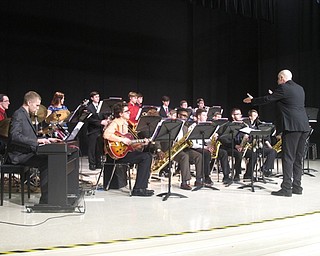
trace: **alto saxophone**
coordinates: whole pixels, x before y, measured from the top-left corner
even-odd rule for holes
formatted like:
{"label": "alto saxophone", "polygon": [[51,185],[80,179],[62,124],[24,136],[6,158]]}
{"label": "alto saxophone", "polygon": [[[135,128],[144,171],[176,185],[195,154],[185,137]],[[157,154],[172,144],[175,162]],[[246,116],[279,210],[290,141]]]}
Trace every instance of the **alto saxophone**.
{"label": "alto saxophone", "polygon": [[[186,140],[187,136],[188,137],[192,130],[189,130],[183,137],[174,144],[170,150],[170,154],[171,154],[170,158],[172,159],[179,153],[184,149],[187,148],[192,147],[193,144],[191,140]],[[163,158],[158,160],[155,160],[151,167],[151,172],[160,172],[169,162],[169,150],[167,150]]]}
{"label": "alto saxophone", "polygon": [[222,143],[220,141],[216,140],[214,136],[212,136],[211,143],[211,149],[212,149],[211,153],[211,157],[212,159],[216,159],[218,157],[219,149]]}
{"label": "alto saxophone", "polygon": [[282,150],[282,139],[280,138],[277,142],[272,148],[278,153],[280,153]]}

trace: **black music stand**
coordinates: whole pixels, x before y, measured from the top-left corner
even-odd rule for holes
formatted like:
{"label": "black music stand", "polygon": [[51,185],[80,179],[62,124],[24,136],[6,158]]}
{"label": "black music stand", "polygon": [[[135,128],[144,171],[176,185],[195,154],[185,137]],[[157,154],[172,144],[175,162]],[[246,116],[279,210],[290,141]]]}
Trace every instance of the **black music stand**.
{"label": "black music stand", "polygon": [[151,137],[155,130],[162,117],[158,116],[141,116],[141,117],[138,122],[136,129],[137,132],[144,132],[144,137],[149,138]]}
{"label": "black music stand", "polygon": [[[319,109],[314,107],[306,107],[305,109],[307,114],[310,127],[310,131],[306,141],[306,148],[307,152],[306,152],[307,168],[303,168],[303,174],[306,174],[312,177],[316,177],[314,175],[310,173],[310,171],[317,172],[318,172],[317,170],[313,169],[310,168],[310,162],[309,164],[310,159],[310,155],[309,151],[310,147],[310,138],[313,132],[312,124],[317,123]],[[304,160],[303,163],[304,165]]]}
{"label": "black music stand", "polygon": [[[251,168],[251,179],[250,184],[247,184],[239,187],[237,188],[241,189],[245,188],[250,187],[252,192],[255,192],[254,188],[266,189],[263,187],[258,185],[254,185],[254,177],[253,179],[254,173],[254,169],[255,163],[252,163]],[[260,139],[258,138],[263,138],[270,135],[270,131],[254,130],[252,128],[248,134],[258,141]],[[256,152],[252,152],[252,154],[256,154]]]}
{"label": "black music stand", "polygon": [[156,134],[153,139],[155,141],[168,141],[169,147],[168,153],[169,161],[168,166],[169,164],[169,174],[168,181],[169,179],[168,186],[168,192],[158,194],[157,196],[162,197],[164,196],[163,201],[165,201],[171,196],[176,196],[182,198],[187,198],[187,196],[176,193],[172,193],[171,190],[171,165],[172,161],[171,156],[171,144],[175,139],[181,130],[184,123],[183,121],[177,119],[171,120],[173,119],[168,119],[158,124],[158,128],[155,132]]}
{"label": "black music stand", "polygon": [[[224,136],[230,136],[231,133],[231,151],[232,163],[231,161],[232,168],[232,172],[231,175],[233,180],[235,172],[234,167],[234,145],[235,132],[236,134],[238,133],[240,129],[244,127],[244,125],[243,123],[235,122],[228,122],[225,124],[227,124],[224,130],[222,135],[220,137],[221,140]],[[235,183],[241,183],[237,181],[236,181]]]}
{"label": "black music stand", "polygon": [[[204,181],[205,176],[204,171],[204,148],[205,140],[210,138],[213,134],[215,132],[216,132],[219,127],[215,125],[214,125],[210,122],[203,122],[205,123],[201,123],[197,124],[189,135],[187,139],[188,140],[192,140],[201,139],[202,141],[202,180]],[[200,186],[196,186],[192,191],[196,191],[201,189],[204,187],[209,188],[213,190],[219,190],[219,189],[204,183]]]}
{"label": "black music stand", "polygon": [[117,104],[115,103],[123,102],[122,98],[118,97],[111,97],[107,99],[105,99],[99,102],[98,108],[97,110],[97,114],[102,115],[106,114],[107,115],[111,115],[113,111],[113,105]]}
{"label": "black music stand", "polygon": [[[310,138],[314,130],[312,129],[314,128],[310,128],[310,130],[308,136],[306,140],[305,147],[305,151],[303,159],[303,174],[305,174],[312,177],[315,177],[315,175],[311,174],[310,171],[317,172],[318,172],[317,170],[313,169],[310,168],[310,162],[309,164],[310,158],[309,150],[310,144]],[[307,168],[304,168],[304,159],[306,155],[307,164]]]}
{"label": "black music stand", "polygon": [[148,111],[153,109],[156,110],[159,108],[155,106],[141,106],[143,107],[139,108],[139,111],[136,117],[136,120],[140,120],[138,119],[140,118],[147,115]]}
{"label": "black music stand", "polygon": [[[275,125],[274,125],[271,123],[262,123],[257,125],[258,129],[258,130],[265,131],[269,133],[267,136],[262,136],[262,138],[259,138],[259,143],[257,142],[259,145],[261,141],[261,148],[258,144],[258,148],[256,149],[261,149],[261,151],[259,153],[261,152],[262,156],[262,159],[264,159],[265,153],[264,147],[266,139],[266,138],[270,137],[270,135],[274,133],[275,129]],[[274,182],[272,179],[268,178],[265,177],[263,171],[262,173],[262,177],[257,179],[258,182],[269,183],[273,184],[277,184],[277,182]],[[262,167],[263,163],[261,161],[261,157],[260,159],[260,164]]]}
{"label": "black music stand", "polygon": [[210,120],[211,121],[215,113],[218,112],[222,114],[221,110],[222,110],[221,106],[213,106],[209,108],[207,116],[207,120]]}

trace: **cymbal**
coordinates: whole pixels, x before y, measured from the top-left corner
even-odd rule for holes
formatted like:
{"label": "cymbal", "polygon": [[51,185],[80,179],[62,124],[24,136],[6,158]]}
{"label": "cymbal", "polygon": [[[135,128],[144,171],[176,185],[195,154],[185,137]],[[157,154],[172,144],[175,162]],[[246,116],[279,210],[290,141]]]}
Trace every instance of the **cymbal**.
{"label": "cymbal", "polygon": [[54,122],[58,122],[63,121],[70,115],[70,111],[66,110],[58,110],[60,111],[56,111],[52,113],[45,119],[46,123]]}
{"label": "cymbal", "polygon": [[44,121],[47,115],[47,108],[45,106],[41,105],[40,104],[39,109],[36,113],[37,114],[33,113],[32,112],[30,116],[33,123],[35,122],[35,117],[37,117],[37,120],[40,124],[40,122]]}
{"label": "cymbal", "polygon": [[5,137],[7,138],[9,133],[9,129],[11,118],[7,118],[0,121],[0,136]]}

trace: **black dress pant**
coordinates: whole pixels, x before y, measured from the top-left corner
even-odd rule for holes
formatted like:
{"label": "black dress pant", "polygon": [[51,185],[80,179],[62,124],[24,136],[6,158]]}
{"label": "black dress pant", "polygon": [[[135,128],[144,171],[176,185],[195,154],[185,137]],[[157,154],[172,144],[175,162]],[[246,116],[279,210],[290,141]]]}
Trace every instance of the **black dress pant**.
{"label": "black dress pant", "polygon": [[283,177],[283,181],[281,185],[281,188],[287,191],[292,189],[294,187],[297,189],[301,189],[301,178],[303,170],[302,169],[302,164],[304,151],[306,144],[306,140],[309,132],[292,132],[284,131],[282,135],[282,161]]}
{"label": "black dress pant", "polygon": [[126,156],[116,161],[116,163],[123,163],[136,164],[138,165],[137,172],[136,180],[135,182],[134,189],[144,189],[148,187],[148,182],[150,175],[150,169],[152,160],[152,156],[151,154],[147,152],[134,151],[132,152],[128,152]]}

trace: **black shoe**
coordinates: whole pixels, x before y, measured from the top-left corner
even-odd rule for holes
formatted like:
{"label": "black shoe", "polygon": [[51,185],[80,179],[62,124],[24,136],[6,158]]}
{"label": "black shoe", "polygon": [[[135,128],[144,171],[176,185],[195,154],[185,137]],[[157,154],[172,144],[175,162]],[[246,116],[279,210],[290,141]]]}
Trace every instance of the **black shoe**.
{"label": "black shoe", "polygon": [[239,174],[236,174],[233,179],[233,181],[237,182],[240,181],[240,177]]}
{"label": "black shoe", "polygon": [[223,180],[223,184],[228,186],[232,184],[233,180],[232,182],[232,179],[228,178],[224,179]]}
{"label": "black shoe", "polygon": [[271,195],[279,196],[292,197],[292,191],[290,190],[286,191],[288,190],[280,189],[279,191],[275,191],[271,192]]}
{"label": "black shoe", "polygon": [[198,181],[195,181],[194,184],[194,186],[199,187],[205,186],[203,185],[205,184],[201,181],[202,182]]}
{"label": "black shoe", "polygon": [[89,164],[89,169],[92,170],[96,170],[96,166],[92,164]]}
{"label": "black shoe", "polygon": [[149,197],[153,195],[155,193],[150,191],[152,190],[142,189],[133,189],[132,194],[132,196],[138,196]]}
{"label": "black shoe", "polygon": [[204,178],[206,179],[205,180],[204,183],[208,185],[213,185],[213,182],[209,176],[208,176]]}
{"label": "black shoe", "polygon": [[96,167],[96,169],[102,169],[103,167],[103,165],[99,164],[97,164]]}
{"label": "black shoe", "polygon": [[302,190],[303,190],[300,186],[299,188],[297,187],[293,187],[292,190],[292,194],[302,195]]}

